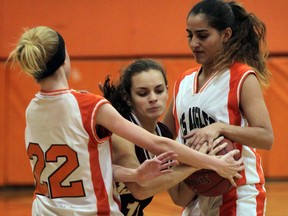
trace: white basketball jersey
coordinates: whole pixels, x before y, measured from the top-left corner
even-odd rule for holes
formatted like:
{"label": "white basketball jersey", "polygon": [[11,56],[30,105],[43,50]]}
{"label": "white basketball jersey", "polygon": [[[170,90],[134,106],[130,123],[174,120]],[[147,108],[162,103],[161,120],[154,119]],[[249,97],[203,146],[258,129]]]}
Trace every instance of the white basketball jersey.
{"label": "white basketball jersey", "polygon": [[[184,72],[180,78],[176,82],[174,88],[174,112],[176,128],[178,132],[178,138],[179,142],[185,144],[185,140],[180,137],[189,133],[192,129],[204,127],[215,122],[222,122],[227,124],[240,126],[244,127],[248,126],[245,117],[240,111],[239,104],[241,89],[244,79],[250,74],[256,74],[251,68],[246,65],[238,63],[235,63],[228,69],[222,73],[214,75],[205,83],[201,89],[197,89],[199,72],[200,68],[195,68]],[[237,148],[239,149],[244,160],[245,169],[241,174],[244,176],[236,182],[238,186],[254,184],[264,184],[264,176],[261,165],[261,159],[254,149],[237,143]],[[232,204],[236,209],[240,207],[236,205],[236,200],[241,192],[236,190],[243,188],[244,187],[238,187],[220,197],[216,200],[211,201],[212,197],[208,202],[207,197],[203,197],[201,205],[201,198],[199,199],[201,208],[205,206],[201,211],[203,215],[224,215],[219,213],[219,209],[211,214],[207,211],[204,210],[209,208],[210,205],[203,205],[209,202],[221,206],[222,210],[225,209],[231,208]],[[262,188],[255,188],[255,193],[261,194],[260,199],[265,199],[265,189],[261,187]],[[235,203],[231,204],[222,204],[222,200],[226,200],[226,199],[230,200],[234,199]]]}
{"label": "white basketball jersey", "polygon": [[113,182],[112,173],[110,139],[111,133],[103,128],[96,129],[96,116],[100,106],[109,102],[102,97],[87,93],[82,93],[67,89],[50,92],[41,92],[37,93],[35,98],[31,101],[26,111],[26,129],[25,136],[27,153],[30,159],[34,177],[35,185],[35,193],[32,210],[32,215],[121,215],[119,208],[119,202],[113,195]]}

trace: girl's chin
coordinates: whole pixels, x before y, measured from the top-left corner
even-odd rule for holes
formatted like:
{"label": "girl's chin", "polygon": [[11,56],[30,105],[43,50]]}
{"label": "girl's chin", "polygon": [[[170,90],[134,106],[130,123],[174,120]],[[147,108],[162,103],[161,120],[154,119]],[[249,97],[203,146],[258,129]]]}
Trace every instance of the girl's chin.
{"label": "girl's chin", "polygon": [[197,58],[194,57],[195,61],[199,64],[204,64],[205,63],[204,59],[199,57]]}
{"label": "girl's chin", "polygon": [[160,113],[149,113],[148,115],[147,113],[147,118],[153,120],[157,120],[163,115]]}

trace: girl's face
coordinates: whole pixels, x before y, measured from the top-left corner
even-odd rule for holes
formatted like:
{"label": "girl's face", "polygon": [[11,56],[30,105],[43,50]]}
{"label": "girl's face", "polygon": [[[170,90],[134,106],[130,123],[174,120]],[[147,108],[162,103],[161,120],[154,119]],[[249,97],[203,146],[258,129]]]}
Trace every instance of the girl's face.
{"label": "girl's face", "polygon": [[166,108],[166,104],[168,99],[168,93],[164,78],[160,70],[149,69],[151,70],[141,72],[136,74],[132,76],[131,81],[132,85],[131,86],[131,104],[133,110],[140,122],[150,120],[157,121],[159,117],[163,114]]}
{"label": "girl's face", "polygon": [[207,67],[212,66],[213,60],[219,51],[223,49],[223,43],[227,40],[225,36],[224,31],[220,32],[214,28],[208,25],[208,21],[205,15],[200,13],[196,15],[190,15],[187,20],[187,24],[188,42],[197,63],[201,64],[205,67],[206,65]]}

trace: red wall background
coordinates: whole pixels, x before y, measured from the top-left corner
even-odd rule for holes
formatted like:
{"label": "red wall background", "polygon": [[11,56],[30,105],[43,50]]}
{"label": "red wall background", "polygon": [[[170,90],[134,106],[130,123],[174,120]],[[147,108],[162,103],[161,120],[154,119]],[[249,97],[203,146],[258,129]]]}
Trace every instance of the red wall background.
{"label": "red wall background", "polygon": [[[0,186],[33,184],[33,180],[28,158],[25,152],[24,138],[25,120],[25,109],[31,99],[39,89],[32,79],[19,71],[4,70],[5,60],[21,34],[24,27],[33,27],[39,25],[47,25],[59,31],[65,38],[67,48],[71,57],[72,71],[70,86],[76,89],[85,89],[98,94],[97,83],[103,81],[106,75],[114,75],[111,77],[117,79],[120,68],[126,65],[132,60],[139,57],[151,57],[161,62],[166,68],[170,87],[178,75],[185,70],[195,65],[186,42],[185,20],[188,12],[197,0],[183,0],[179,1],[171,0],[121,0],[109,0],[105,1],[95,0],[79,1],[75,0],[65,1],[31,1],[1,0],[0,5],[0,95]],[[273,75],[271,86],[265,93],[265,97],[270,113],[275,135],[275,142],[271,151],[259,151],[262,156],[264,170],[267,178],[288,178],[288,168],[287,145],[288,99],[287,95],[288,89],[288,75],[287,71],[288,61],[288,40],[282,39],[288,32],[287,24],[288,16],[288,0],[276,0],[272,2],[267,0],[241,0],[248,11],[252,11],[266,23],[268,46],[271,54],[268,63]]]}

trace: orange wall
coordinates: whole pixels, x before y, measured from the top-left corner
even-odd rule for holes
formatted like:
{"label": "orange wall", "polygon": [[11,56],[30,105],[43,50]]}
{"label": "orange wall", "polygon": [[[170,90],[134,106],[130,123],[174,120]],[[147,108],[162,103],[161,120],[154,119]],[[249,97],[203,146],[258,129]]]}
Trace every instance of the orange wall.
{"label": "orange wall", "polygon": [[[97,83],[103,81],[106,75],[110,74],[116,78],[121,67],[126,65],[130,60],[126,57],[148,56],[153,57],[162,62],[166,68],[171,91],[175,78],[182,72],[196,64],[190,57],[190,52],[187,46],[185,28],[185,17],[190,8],[196,1],[192,0],[181,0],[181,4],[174,0],[136,0],[78,1],[72,0],[68,3],[64,1],[34,1],[30,0],[22,1],[15,1],[1,0],[0,5],[0,73],[4,76],[0,76],[0,138],[1,142],[0,149],[0,185],[27,184],[33,183],[30,165],[25,152],[24,138],[25,118],[25,108],[38,89],[32,79],[17,71],[4,71],[3,63],[12,47],[12,43],[16,42],[21,33],[22,27],[32,27],[36,25],[48,25],[58,30],[64,36],[68,50],[72,58],[72,73],[70,83],[71,87],[77,89],[85,89],[98,94]],[[288,7],[288,1],[282,0],[269,1],[265,0],[243,0],[244,5],[250,10],[254,12],[267,23],[268,43],[271,53],[278,53],[287,54],[286,58],[270,58],[268,63],[273,73],[273,79],[271,85],[265,96],[275,133],[275,143],[271,151],[259,151],[263,158],[263,165],[266,177],[278,178],[288,178],[288,167],[281,164],[288,164],[287,149],[287,129],[288,116],[287,112],[288,108],[288,84],[287,70],[288,62],[288,40],[278,40],[287,34],[288,28],[284,28],[288,19],[287,11]],[[172,56],[169,58],[160,58],[160,56]]]}
{"label": "orange wall", "polygon": [[5,180],[4,179],[4,165],[5,159],[4,161],[5,154],[4,149],[8,144],[6,143],[5,136],[5,110],[4,110],[6,105],[5,100],[5,74],[3,74],[3,64],[0,63],[0,102],[1,100],[0,107],[0,140],[2,141],[0,145],[0,185],[3,185]]}
{"label": "orange wall", "polygon": [[[9,52],[11,45],[18,38],[23,27],[33,27],[37,25],[48,25],[58,30],[65,37],[71,56],[96,56],[151,55],[165,55],[190,54],[186,40],[186,15],[197,0],[183,0],[179,1],[171,0],[108,0],[104,1],[98,0],[89,0],[81,1],[77,0],[63,1],[56,0],[42,1],[27,0],[23,1],[2,0],[0,4],[0,46],[0,57],[6,57]],[[287,53],[288,47],[288,40],[283,40],[283,38],[288,32],[287,24],[288,16],[288,1],[284,0],[240,0],[247,9],[253,12],[266,22],[268,34],[268,44],[271,52],[283,53]]]}
{"label": "orange wall", "polygon": [[273,74],[273,78],[271,82],[271,86],[265,94],[265,98],[270,115],[274,132],[275,141],[273,147],[271,151],[260,151],[264,153],[263,162],[265,166],[267,175],[271,177],[288,177],[288,167],[286,166],[288,163],[288,159],[287,155],[288,149],[288,134],[287,130],[288,128],[287,124],[288,120],[288,95],[287,97],[288,89],[288,74],[287,70],[288,66],[288,58],[281,57],[283,58],[272,58],[268,60],[268,65]]}

